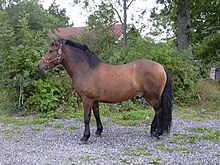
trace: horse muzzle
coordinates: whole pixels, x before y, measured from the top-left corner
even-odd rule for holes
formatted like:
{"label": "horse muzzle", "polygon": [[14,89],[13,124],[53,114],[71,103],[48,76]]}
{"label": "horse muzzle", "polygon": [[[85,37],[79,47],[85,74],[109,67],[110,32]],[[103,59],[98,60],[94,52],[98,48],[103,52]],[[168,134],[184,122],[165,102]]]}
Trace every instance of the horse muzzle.
{"label": "horse muzzle", "polygon": [[47,68],[45,64],[38,64],[38,67],[37,65],[39,72],[43,75],[47,74],[46,73],[46,70]]}

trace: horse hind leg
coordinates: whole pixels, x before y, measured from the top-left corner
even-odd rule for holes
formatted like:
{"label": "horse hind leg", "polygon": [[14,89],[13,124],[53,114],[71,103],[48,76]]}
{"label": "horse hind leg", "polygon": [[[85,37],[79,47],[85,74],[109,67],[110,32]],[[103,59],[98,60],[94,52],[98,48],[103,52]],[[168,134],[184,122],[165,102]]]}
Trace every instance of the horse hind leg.
{"label": "horse hind leg", "polygon": [[150,131],[152,137],[156,132],[157,122],[157,118],[155,114],[153,120],[153,122],[152,120]]}
{"label": "horse hind leg", "polygon": [[95,133],[97,134],[95,135],[101,136],[102,130],[103,132],[103,127],[101,122],[99,108],[98,102],[97,102],[95,103],[94,103],[92,108],[93,110],[94,115],[96,120],[97,129]]}
{"label": "horse hind leg", "polygon": [[150,129],[151,136],[153,136],[159,139],[159,136],[163,134],[162,121],[162,115],[161,111],[162,111],[160,104],[160,100],[155,98],[146,98],[146,99],[153,108],[155,112],[155,114],[153,120],[151,124],[151,131]]}

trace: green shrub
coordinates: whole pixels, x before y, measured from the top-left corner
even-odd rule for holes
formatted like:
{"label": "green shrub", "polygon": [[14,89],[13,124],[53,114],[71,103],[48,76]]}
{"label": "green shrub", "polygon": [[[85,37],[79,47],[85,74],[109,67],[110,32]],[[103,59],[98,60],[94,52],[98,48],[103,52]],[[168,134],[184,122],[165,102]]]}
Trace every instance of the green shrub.
{"label": "green shrub", "polygon": [[220,67],[220,33],[215,33],[217,34],[213,34],[205,38],[204,39],[201,43],[197,43],[197,44],[193,46],[193,52],[196,58],[201,65],[200,69],[201,73],[204,77],[208,77],[209,72],[211,67]]}
{"label": "green shrub", "polygon": [[63,103],[63,102],[67,101],[66,92],[67,89],[70,88],[70,84],[67,78],[68,77],[57,75],[48,75],[47,79],[43,80],[41,79],[30,85],[26,87],[25,96],[25,100],[24,107],[26,111],[34,111],[46,113],[52,111],[56,111]]}

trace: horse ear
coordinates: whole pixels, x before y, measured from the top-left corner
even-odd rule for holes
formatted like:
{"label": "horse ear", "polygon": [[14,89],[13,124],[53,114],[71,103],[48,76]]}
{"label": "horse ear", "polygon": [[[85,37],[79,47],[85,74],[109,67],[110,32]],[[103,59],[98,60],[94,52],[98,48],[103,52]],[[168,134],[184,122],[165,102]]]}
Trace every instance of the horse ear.
{"label": "horse ear", "polygon": [[55,45],[56,43],[56,42],[55,38],[52,38],[52,45]]}
{"label": "horse ear", "polygon": [[52,45],[57,45],[58,47],[59,44],[57,40],[58,39],[52,38]]}

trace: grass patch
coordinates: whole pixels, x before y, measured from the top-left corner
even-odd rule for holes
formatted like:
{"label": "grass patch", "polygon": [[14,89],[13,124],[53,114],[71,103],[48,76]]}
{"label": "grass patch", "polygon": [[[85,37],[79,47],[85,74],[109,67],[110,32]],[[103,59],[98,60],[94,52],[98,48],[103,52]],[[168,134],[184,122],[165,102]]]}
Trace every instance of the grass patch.
{"label": "grass patch", "polygon": [[55,123],[53,124],[53,128],[58,129],[60,129],[62,127],[62,123],[60,122]]}
{"label": "grass patch", "polygon": [[123,163],[129,163],[130,162],[128,158],[120,158],[120,161]]}
{"label": "grass patch", "polygon": [[101,107],[101,109],[105,109],[105,113],[104,116],[109,117],[110,117],[110,121],[109,122],[118,124],[123,125],[129,125],[131,126],[136,125],[143,122],[151,122],[151,121],[153,117],[154,113],[153,109],[149,107],[144,104],[139,104],[141,103],[130,101],[131,100],[117,104],[112,104],[105,106]]}
{"label": "grass patch", "polygon": [[158,157],[156,158],[152,158],[150,161],[151,164],[161,164],[162,163],[162,159]]}
{"label": "grass patch", "polygon": [[220,81],[202,80],[198,83],[196,91],[198,91],[198,104],[188,107],[179,107],[175,108],[179,110],[175,111],[175,113],[185,119],[192,120],[201,120],[205,118],[214,119],[220,120]]}
{"label": "grass patch", "polygon": [[198,141],[199,139],[200,141],[200,135],[192,134],[190,135],[178,133],[174,133],[173,136],[169,141],[169,143],[175,143],[173,144],[184,145],[190,143],[194,143]]}
{"label": "grass patch", "polygon": [[181,147],[177,147],[173,149],[176,151],[186,153],[188,154],[192,152],[192,151],[189,150],[185,148]]}
{"label": "grass patch", "polygon": [[200,139],[211,141],[215,143],[220,143],[220,130],[215,130],[211,128],[203,127],[195,127],[197,128],[192,128],[188,129],[192,132],[201,133],[203,134],[200,136]]}
{"label": "grass patch", "polygon": [[85,161],[89,161],[94,160],[99,158],[95,158],[88,154],[84,154],[84,155],[80,157],[80,159]]}
{"label": "grass patch", "polygon": [[36,133],[42,131],[42,128],[39,126],[34,126],[32,129],[32,131]]}
{"label": "grass patch", "polygon": [[114,123],[120,124],[123,125],[128,125],[133,126],[143,122],[150,122],[150,120],[152,120],[149,116],[146,111],[127,111],[129,112],[124,112],[112,114],[112,120],[110,120]]}
{"label": "grass patch", "polygon": [[[219,142],[220,144],[220,130],[214,130],[210,128],[211,129],[209,129],[205,127],[200,127],[196,128],[190,128],[189,130],[192,132],[194,132],[194,134],[188,134],[174,133],[172,138],[168,141],[171,143],[174,143],[180,145],[184,145],[188,143],[195,143],[200,140],[204,140],[211,141],[218,144]],[[195,134],[196,133],[201,133],[199,134]]]}
{"label": "grass patch", "polygon": [[136,156],[144,155],[145,156],[151,156],[152,155],[150,151],[148,149],[144,148],[139,148],[135,149],[125,149],[124,152],[125,155]]}
{"label": "grass patch", "polygon": [[155,148],[155,149],[165,151],[170,153],[173,152],[173,149],[169,147],[166,147],[164,144],[160,143],[156,145]]}
{"label": "grass patch", "polygon": [[189,131],[199,133],[209,132],[211,128],[203,127],[197,127],[195,128],[189,128]]}
{"label": "grass patch", "polygon": [[22,126],[32,124],[35,120],[31,117],[20,117],[10,116],[6,116],[2,115],[1,117],[0,115],[0,122],[4,124],[11,124],[17,126]]}
{"label": "grass patch", "polygon": [[2,131],[4,136],[6,137],[4,138],[12,138],[14,136],[18,137],[22,136],[23,132],[21,131],[22,130],[17,127],[8,127],[3,131]]}
{"label": "grass patch", "polygon": [[74,125],[71,125],[67,127],[67,130],[74,131],[72,130],[77,130],[79,128]]}

